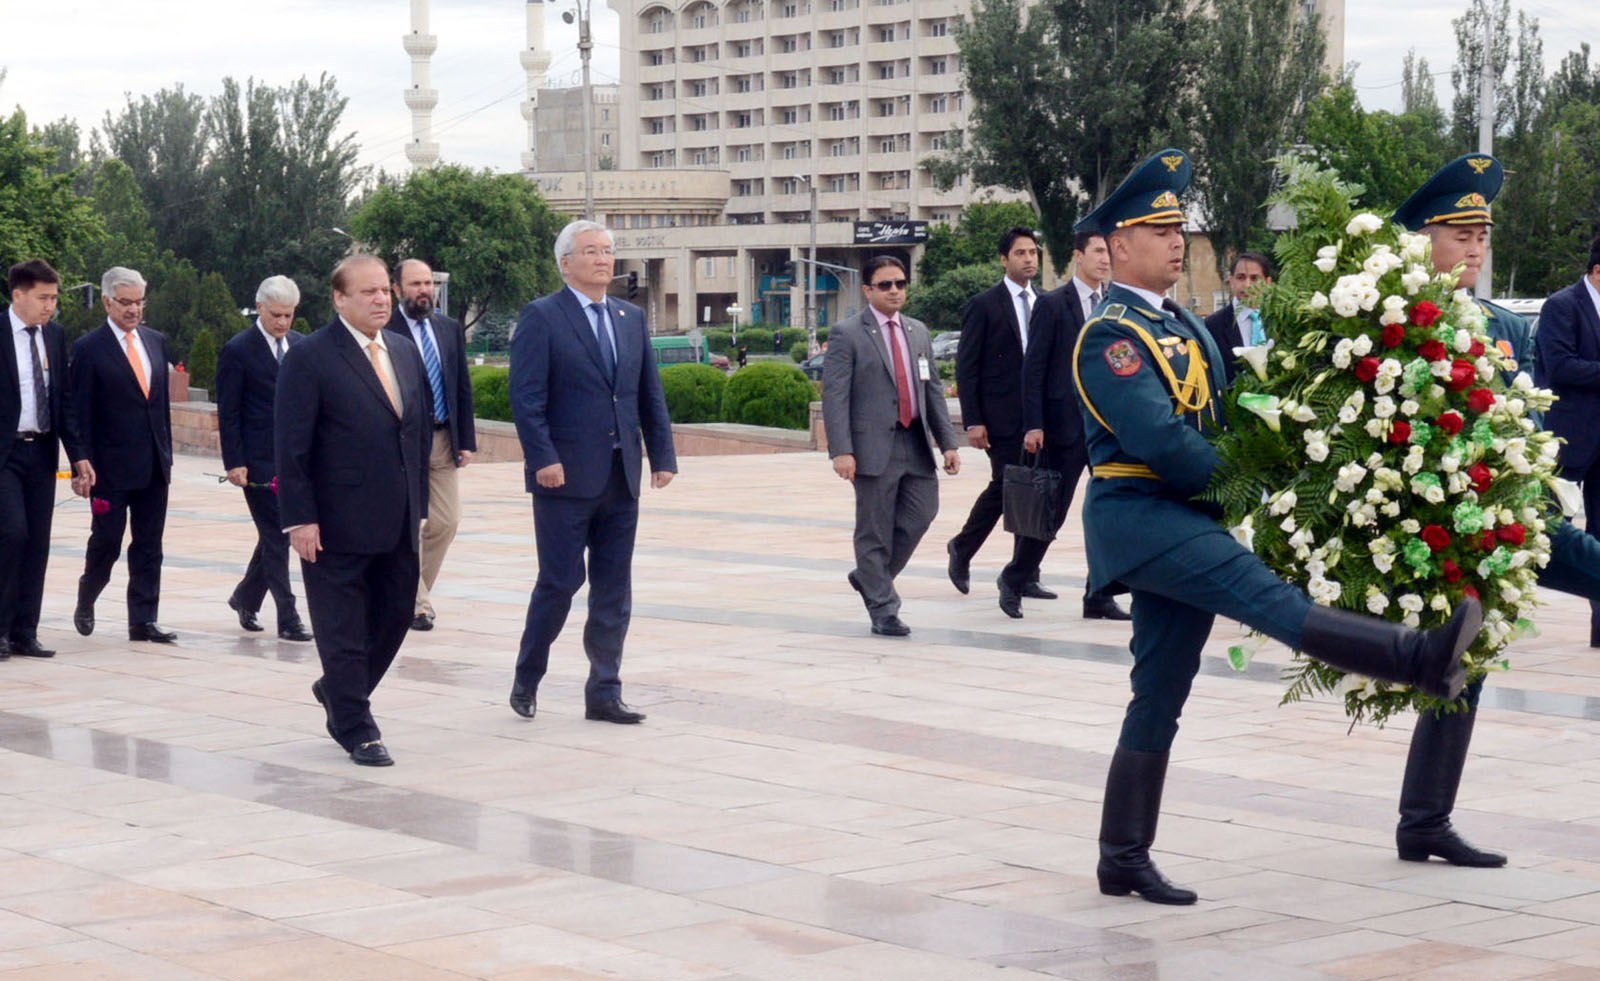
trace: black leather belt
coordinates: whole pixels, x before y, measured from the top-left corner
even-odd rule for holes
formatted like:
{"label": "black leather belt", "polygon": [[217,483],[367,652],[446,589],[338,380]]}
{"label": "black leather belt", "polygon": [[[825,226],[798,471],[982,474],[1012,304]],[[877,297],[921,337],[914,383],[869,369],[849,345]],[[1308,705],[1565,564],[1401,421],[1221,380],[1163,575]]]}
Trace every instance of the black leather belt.
{"label": "black leather belt", "polygon": [[448,428],[448,421],[435,421],[433,425],[434,430],[438,430]]}
{"label": "black leather belt", "polygon": [[33,442],[43,437],[47,433],[39,432],[19,432],[15,435],[17,440],[23,442]]}

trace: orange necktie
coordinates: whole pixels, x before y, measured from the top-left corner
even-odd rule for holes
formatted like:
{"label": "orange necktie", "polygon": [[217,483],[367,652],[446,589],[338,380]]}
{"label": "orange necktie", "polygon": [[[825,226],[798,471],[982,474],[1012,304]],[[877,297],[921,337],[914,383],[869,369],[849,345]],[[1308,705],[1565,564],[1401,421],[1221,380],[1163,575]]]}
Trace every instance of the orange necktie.
{"label": "orange necktie", "polygon": [[145,397],[149,399],[149,383],[139,353],[134,346],[134,331],[125,332],[126,352],[134,374]]}
{"label": "orange necktie", "polygon": [[368,346],[369,358],[384,390],[387,395],[396,414],[403,414],[397,394],[392,387],[387,374],[383,367],[380,356],[382,346],[375,341],[371,341]]}

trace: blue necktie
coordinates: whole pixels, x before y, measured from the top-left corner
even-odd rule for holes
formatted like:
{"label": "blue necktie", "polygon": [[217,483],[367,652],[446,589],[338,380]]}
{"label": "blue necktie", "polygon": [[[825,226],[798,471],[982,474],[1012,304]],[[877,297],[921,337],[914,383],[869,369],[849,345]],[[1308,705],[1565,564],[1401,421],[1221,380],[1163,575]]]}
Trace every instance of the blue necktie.
{"label": "blue necktie", "polygon": [[425,367],[433,395],[435,410],[435,420],[442,423],[448,420],[448,406],[442,374],[441,362],[427,320],[418,321],[419,332],[422,342],[422,350]]}
{"label": "blue necktie", "polygon": [[589,306],[593,318],[596,334],[608,380],[614,382],[616,367],[615,353],[613,349],[611,336],[604,308],[601,303],[595,302]]}
{"label": "blue necktie", "polygon": [[1259,311],[1252,309],[1247,316],[1251,329],[1250,345],[1257,346],[1262,344],[1266,341],[1262,320]]}

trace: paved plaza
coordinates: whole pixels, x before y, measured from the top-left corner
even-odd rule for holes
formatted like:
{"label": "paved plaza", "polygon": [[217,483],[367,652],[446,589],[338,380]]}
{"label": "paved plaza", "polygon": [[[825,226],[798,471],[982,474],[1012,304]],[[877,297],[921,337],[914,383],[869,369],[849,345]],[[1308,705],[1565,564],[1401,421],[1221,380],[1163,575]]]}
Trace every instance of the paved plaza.
{"label": "paved plaza", "polygon": [[88,526],[88,505],[75,499],[58,508],[42,639],[58,657],[0,662],[0,979],[636,979],[640,981],[981,981],[985,979],[1569,979],[1600,978],[1600,652],[1587,648],[1587,605],[1547,592],[1538,637],[1517,642],[1512,667],[1487,689],[1455,823],[1475,843],[1511,852],[1509,868],[1479,871],[1396,860],[1392,832],[1411,719],[1353,731],[1330,701],[1278,706],[1283,648],[1266,646],[1243,675],[1225,663],[1239,628],[1219,623],[1175,748],[1155,858],[1172,878],[1201,892],[1198,905],[1180,909],[1100,896],[1094,878],[1100,796],[1127,693],[1127,625],[1077,617],[1085,565],[1076,509],[1044,568],[1061,601],[1027,601],[1020,622],[998,611],[993,581],[1010,549],[998,534],[973,563],[973,595],[959,596],[944,577],[944,546],[982,485],[983,454],[965,449],[963,475],[941,481],[943,510],[901,583],[911,638],[875,638],[849,585],[851,493],[820,454],[684,458],[678,480],[644,496],[624,697],[650,719],[636,728],[584,721],[581,593],[529,723],[505,704],[534,565],[531,511],[519,464],[475,465],[462,472],[463,524],[435,592],[438,629],[411,635],[373,704],[396,767],[359,769],[328,738],[308,688],[319,672],[314,648],[242,632],[225,604],[255,535],[238,490],[217,485],[220,461],[181,456],[174,471],[160,623],[181,635],[175,647],[126,642],[122,563],[98,606],[98,633],[81,639],[69,624]]}

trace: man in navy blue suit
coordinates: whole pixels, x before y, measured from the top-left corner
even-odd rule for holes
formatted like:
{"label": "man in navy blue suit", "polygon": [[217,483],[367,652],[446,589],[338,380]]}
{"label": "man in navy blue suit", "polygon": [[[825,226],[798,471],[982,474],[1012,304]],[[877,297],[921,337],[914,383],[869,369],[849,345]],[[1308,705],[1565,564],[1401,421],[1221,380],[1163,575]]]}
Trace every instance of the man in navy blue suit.
{"label": "man in navy blue suit", "polygon": [[299,556],[322,672],[311,693],[325,710],[327,730],[359,766],[387,766],[393,763],[370,710],[370,699],[409,630],[419,573],[420,522],[428,511],[427,463],[432,439],[430,391],[422,385],[422,357],[409,339],[383,329],[391,314],[388,268],[373,255],[345,257],[334,269],[331,282],[337,318],[287,351],[277,382],[274,433],[281,519],[293,549]]}
{"label": "man in navy blue suit", "polygon": [[[1600,413],[1600,236],[1591,243],[1584,275],[1575,283],[1552,294],[1541,309],[1536,340],[1536,383],[1553,390],[1559,399],[1546,415],[1546,428],[1565,439],[1559,458],[1565,477],[1581,484],[1588,535],[1600,535],[1600,431],[1593,422]],[[1591,647],[1600,647],[1600,604],[1591,604]]]}
{"label": "man in navy blue suit", "polygon": [[301,294],[293,279],[276,275],[261,282],[256,296],[257,322],[223,344],[216,369],[217,411],[221,450],[229,482],[243,489],[247,507],[257,529],[258,541],[244,576],[227,601],[245,631],[262,631],[257,614],[269,590],[276,606],[278,636],[285,641],[307,642],[312,639],[298,613],[288,574],[288,542],[279,519],[274,452],[274,406],[279,367],[289,348],[304,339],[291,329]]}
{"label": "man in navy blue suit", "polygon": [[143,324],[147,283],[136,270],[114,266],[101,277],[107,322],[74,343],[70,366],[73,403],[79,434],[95,474],[94,496],[108,505],[94,512],[74,617],[75,628],[86,637],[95,627],[94,604],[108,582],[121,550],[124,530],[132,524],[128,556],[127,610],[130,640],[172,644],[178,637],[157,624],[164,531],[172,460],[167,351],[164,335]]}
{"label": "man in navy blue suit", "polygon": [[585,689],[586,719],[626,724],[646,718],[622,702],[619,669],[631,612],[631,563],[637,525],[642,466],[641,439],[649,456],[652,487],[665,488],[677,472],[671,427],[642,309],[606,295],[614,273],[614,243],[608,229],[593,221],[574,221],[559,233],[554,250],[566,287],[530,303],[522,312],[511,346],[511,403],[525,462],[525,485],[532,495],[539,574],[530,599],[510,697],[512,710],[526,719],[535,715],[537,688],[546,671],[551,646],[565,624],[573,595],[585,580],[585,552],[590,589],[583,643],[591,667]]}

